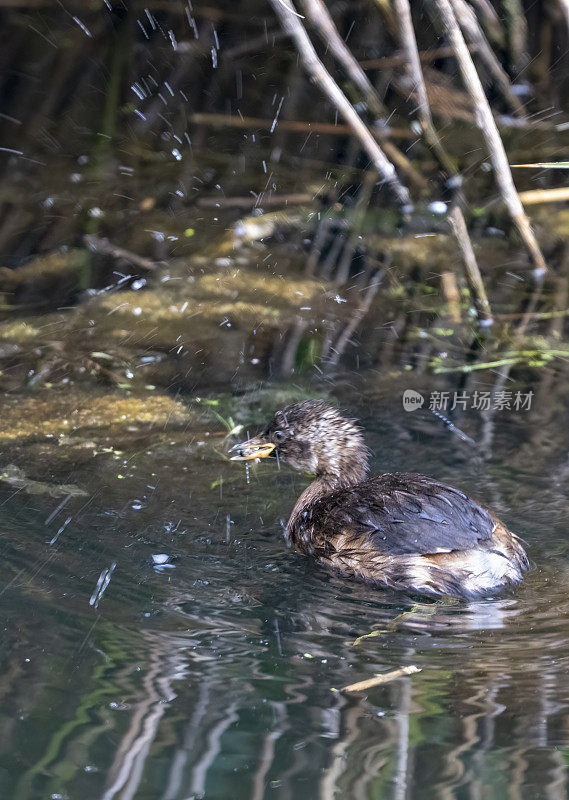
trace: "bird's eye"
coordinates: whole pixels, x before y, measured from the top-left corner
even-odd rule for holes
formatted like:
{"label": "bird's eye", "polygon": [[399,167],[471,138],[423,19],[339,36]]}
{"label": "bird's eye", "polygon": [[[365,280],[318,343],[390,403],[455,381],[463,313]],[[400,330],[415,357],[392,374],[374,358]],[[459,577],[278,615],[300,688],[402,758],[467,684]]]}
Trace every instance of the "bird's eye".
{"label": "bird's eye", "polygon": [[284,433],[281,431],[279,430],[275,432],[274,437],[276,441],[282,441],[284,438]]}

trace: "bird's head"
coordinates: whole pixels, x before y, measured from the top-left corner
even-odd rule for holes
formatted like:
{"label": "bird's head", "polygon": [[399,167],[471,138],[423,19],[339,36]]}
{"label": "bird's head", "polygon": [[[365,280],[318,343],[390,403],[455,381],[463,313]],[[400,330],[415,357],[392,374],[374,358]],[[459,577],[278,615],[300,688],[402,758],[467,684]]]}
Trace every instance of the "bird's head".
{"label": "bird's head", "polygon": [[340,485],[350,485],[364,479],[368,469],[368,451],[359,428],[354,421],[345,417],[335,408],[321,401],[308,400],[290,405],[276,413],[260,435],[232,447],[233,460],[249,460],[272,457],[278,458],[298,470],[325,477]]}

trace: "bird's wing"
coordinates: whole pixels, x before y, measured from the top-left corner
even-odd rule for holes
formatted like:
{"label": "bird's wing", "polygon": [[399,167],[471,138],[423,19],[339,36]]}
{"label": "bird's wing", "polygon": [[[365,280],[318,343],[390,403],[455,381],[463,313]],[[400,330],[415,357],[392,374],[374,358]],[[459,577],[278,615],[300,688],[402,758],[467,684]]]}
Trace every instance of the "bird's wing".
{"label": "bird's wing", "polygon": [[379,550],[395,555],[428,554],[467,550],[477,546],[479,542],[490,539],[496,524],[490,512],[460,491],[425,476],[413,474],[387,474],[364,482],[348,489],[338,491],[316,503],[312,510],[312,521],[322,530],[337,530],[354,539],[354,544],[361,536],[371,540]]}

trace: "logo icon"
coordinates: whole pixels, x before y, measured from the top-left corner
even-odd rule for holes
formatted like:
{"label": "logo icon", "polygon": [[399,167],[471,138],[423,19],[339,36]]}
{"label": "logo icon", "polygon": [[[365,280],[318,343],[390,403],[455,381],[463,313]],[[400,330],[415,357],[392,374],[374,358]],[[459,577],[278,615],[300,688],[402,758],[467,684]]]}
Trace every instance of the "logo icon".
{"label": "logo icon", "polygon": [[418,392],[412,389],[408,389],[404,391],[402,399],[404,411],[411,412],[421,408],[425,402],[425,398]]}

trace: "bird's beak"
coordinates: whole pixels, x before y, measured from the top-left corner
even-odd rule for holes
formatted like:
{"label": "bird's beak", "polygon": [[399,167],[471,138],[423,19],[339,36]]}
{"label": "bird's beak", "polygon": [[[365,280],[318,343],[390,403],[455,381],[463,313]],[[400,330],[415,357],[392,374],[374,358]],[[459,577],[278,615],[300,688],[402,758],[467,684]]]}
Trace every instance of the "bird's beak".
{"label": "bird's beak", "polygon": [[237,454],[232,456],[231,460],[249,460],[265,458],[269,457],[274,450],[276,445],[272,443],[264,441],[258,438],[254,438],[238,444],[231,448],[230,452]]}

